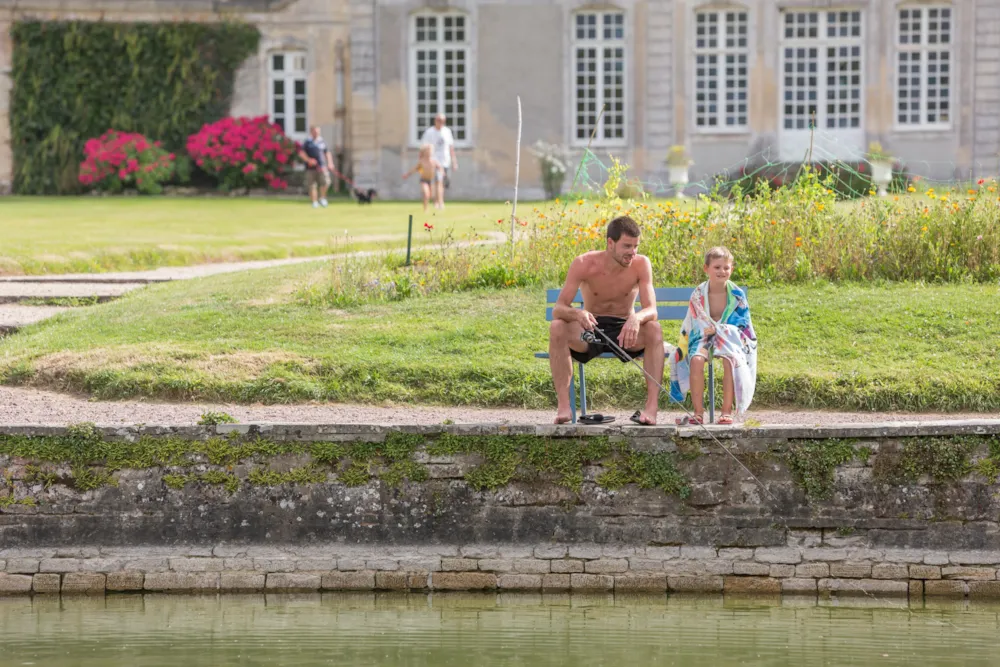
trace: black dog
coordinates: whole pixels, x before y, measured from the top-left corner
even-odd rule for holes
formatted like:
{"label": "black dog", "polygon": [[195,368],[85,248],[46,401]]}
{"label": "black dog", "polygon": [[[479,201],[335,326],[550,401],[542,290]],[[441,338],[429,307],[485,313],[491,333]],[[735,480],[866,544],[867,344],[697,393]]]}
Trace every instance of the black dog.
{"label": "black dog", "polygon": [[374,197],[377,197],[377,192],[373,189],[369,189],[366,191],[355,188],[354,190],[354,194],[359,204],[371,204]]}

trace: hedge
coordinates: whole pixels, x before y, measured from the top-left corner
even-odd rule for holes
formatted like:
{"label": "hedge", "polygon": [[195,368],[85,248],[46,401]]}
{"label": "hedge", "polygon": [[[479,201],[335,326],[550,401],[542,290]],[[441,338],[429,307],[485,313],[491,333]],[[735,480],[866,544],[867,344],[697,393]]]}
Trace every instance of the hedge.
{"label": "hedge", "polygon": [[10,114],[14,163],[14,191],[20,194],[70,194],[80,192],[78,170],[86,140],[104,135],[109,128],[142,134],[160,140],[166,149],[182,153],[188,136],[205,124],[229,114],[235,69],[256,50],[261,36],[255,26],[236,23],[201,24],[183,23],[17,22],[11,30],[14,44]]}

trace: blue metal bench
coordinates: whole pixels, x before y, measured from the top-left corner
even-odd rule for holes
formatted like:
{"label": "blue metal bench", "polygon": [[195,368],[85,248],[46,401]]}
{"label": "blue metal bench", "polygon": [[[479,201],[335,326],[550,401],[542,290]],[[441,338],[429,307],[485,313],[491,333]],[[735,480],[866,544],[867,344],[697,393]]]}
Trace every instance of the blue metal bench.
{"label": "blue metal bench", "polygon": [[[675,288],[655,288],[658,320],[662,322],[673,321],[682,322],[687,314],[688,305],[694,288],[687,287]],[[715,402],[713,361],[710,357],[708,364],[709,369],[707,390],[708,398],[709,422],[714,424],[714,406]],[[577,362],[579,366],[580,386],[580,415],[587,415],[585,365]],[[553,304],[557,304],[560,289],[550,289],[545,292],[547,296],[546,321],[551,322],[553,318]],[[571,423],[577,423],[577,407],[575,373],[570,385]],[[582,294],[579,290],[573,300],[573,304],[582,308]],[[546,352],[538,352],[534,357],[547,359],[550,355]],[[610,353],[602,353],[599,358],[618,358]],[[670,343],[670,332],[665,330],[664,337]],[[740,286],[744,293],[748,293],[748,287]],[[669,379],[665,377],[663,386],[667,387]],[[676,305],[658,305],[665,302]],[[636,310],[642,309],[637,303]]]}

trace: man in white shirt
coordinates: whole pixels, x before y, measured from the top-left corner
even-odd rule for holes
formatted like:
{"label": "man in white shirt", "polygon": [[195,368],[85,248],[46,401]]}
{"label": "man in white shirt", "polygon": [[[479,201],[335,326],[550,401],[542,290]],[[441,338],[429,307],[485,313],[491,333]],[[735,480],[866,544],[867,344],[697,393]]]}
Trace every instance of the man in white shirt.
{"label": "man in white shirt", "polygon": [[444,191],[448,181],[449,172],[453,168],[458,169],[457,159],[454,148],[454,138],[451,130],[445,125],[446,117],[442,112],[435,116],[434,125],[425,130],[420,143],[433,145],[434,151],[434,157],[442,166],[444,170],[444,178],[437,181],[437,197],[435,208],[444,209]]}

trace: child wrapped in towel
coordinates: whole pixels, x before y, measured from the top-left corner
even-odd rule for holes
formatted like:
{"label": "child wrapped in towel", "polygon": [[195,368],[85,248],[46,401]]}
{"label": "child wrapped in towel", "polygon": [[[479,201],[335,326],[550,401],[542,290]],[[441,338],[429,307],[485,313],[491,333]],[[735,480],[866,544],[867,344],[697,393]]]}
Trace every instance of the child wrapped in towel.
{"label": "child wrapped in towel", "polygon": [[696,288],[691,297],[687,314],[681,328],[679,346],[670,356],[670,395],[672,400],[682,402],[690,390],[695,415],[688,423],[703,424],[705,376],[704,372],[711,348],[713,356],[724,359],[723,396],[722,414],[718,424],[732,424],[734,404],[738,416],[744,414],[749,407],[755,390],[757,358],[757,339],[752,325],[747,297],[743,290],[729,280],[733,267],[733,255],[726,247],[714,247],[706,253],[704,267],[708,279]]}

